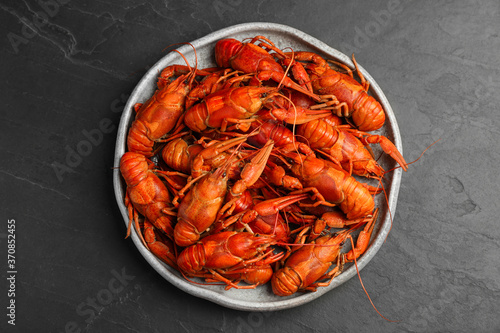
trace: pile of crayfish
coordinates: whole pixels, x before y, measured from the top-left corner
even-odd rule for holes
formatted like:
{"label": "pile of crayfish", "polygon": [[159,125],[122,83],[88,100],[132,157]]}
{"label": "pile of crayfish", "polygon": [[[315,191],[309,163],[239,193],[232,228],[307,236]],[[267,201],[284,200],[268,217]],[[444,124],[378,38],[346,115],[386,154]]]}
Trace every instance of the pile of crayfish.
{"label": "pile of crayfish", "polygon": [[[376,144],[406,171],[408,165],[394,144],[386,137],[369,133],[384,126],[385,112],[380,103],[368,93],[369,87],[353,57],[354,68],[330,61],[312,52],[284,52],[266,37],[257,36],[247,42],[229,38],[218,41],[215,46],[215,67],[200,69],[189,64],[168,66],[159,73],[156,90],[150,100],[134,106],[136,114],[127,135],[127,152],[121,157],[120,170],[127,187],[124,201],[129,213],[128,237],[133,226],[146,248],[190,281],[221,284],[227,288],[253,288],[271,282],[273,293],[285,297],[299,291],[313,291],[328,284],[342,272],[345,263],[355,261],[368,247],[379,209],[373,198],[382,192],[380,185],[386,171],[377,161],[369,145]],[[345,242],[350,242],[351,249],[343,254],[342,249]]]}

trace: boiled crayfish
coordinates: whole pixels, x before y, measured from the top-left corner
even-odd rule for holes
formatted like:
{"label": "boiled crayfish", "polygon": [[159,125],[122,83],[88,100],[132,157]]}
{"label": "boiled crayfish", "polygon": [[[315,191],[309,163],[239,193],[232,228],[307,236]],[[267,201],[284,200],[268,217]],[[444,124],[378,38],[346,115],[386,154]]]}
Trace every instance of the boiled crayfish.
{"label": "boiled crayfish", "polygon": [[[298,291],[313,291],[330,283],[343,269],[345,263],[353,262],[368,248],[378,213],[375,197],[381,191],[378,185],[386,172],[374,157],[369,145],[378,144],[406,171],[407,163],[390,139],[367,131],[378,129],[384,124],[385,114],[381,104],[369,94],[367,81],[357,82],[352,76],[333,69],[322,56],[309,52],[284,52],[266,37],[257,36],[246,42],[225,38],[215,45],[215,61],[219,67],[202,69],[183,64],[166,67],[159,76],[157,89],[147,102],[135,106],[136,116],[130,127],[127,142],[128,151],[121,157],[120,170],[127,187],[125,201],[129,214],[129,233],[133,226],[146,247],[160,259],[187,278],[202,278],[207,283],[223,283],[228,288],[254,288],[270,281],[275,295],[288,296]],[[357,246],[343,254],[343,244],[357,235]]]}

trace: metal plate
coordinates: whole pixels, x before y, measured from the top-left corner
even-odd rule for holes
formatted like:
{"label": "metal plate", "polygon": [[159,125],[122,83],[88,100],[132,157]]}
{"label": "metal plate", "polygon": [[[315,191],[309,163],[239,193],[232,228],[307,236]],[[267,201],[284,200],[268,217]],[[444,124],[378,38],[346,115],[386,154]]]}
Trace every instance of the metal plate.
{"label": "metal plate", "polygon": [[[224,290],[223,286],[193,284],[184,279],[180,273],[161,262],[144,247],[134,229],[131,234],[133,242],[149,264],[162,276],[173,285],[190,294],[232,309],[252,311],[272,311],[295,307],[309,302],[334,289],[357,274],[353,264],[347,265],[342,273],[334,279],[328,287],[320,287],[317,292],[297,293],[288,297],[274,296],[269,283],[254,290]],[[230,37],[240,40],[251,38],[258,35],[265,36],[274,42],[278,48],[291,48],[296,51],[313,51],[323,56],[346,64],[352,68],[353,64],[350,58],[344,54],[316,39],[294,28],[280,24],[256,22],[232,26],[212,33],[193,42],[198,58],[198,68],[203,68],[216,66],[214,58],[214,46],[218,40]],[[139,102],[144,102],[150,98],[155,90],[158,73],[166,66],[174,64],[185,64],[183,59],[175,52],[171,52],[155,64],[140,81],[129,98],[122,115],[117,135],[114,165],[118,167],[121,156],[126,152],[126,137],[134,116],[133,105]],[[374,256],[380,248],[389,232],[391,225],[390,215],[394,216],[401,177],[401,169],[399,168],[385,176],[384,184],[387,196],[387,202],[381,193],[376,199],[376,206],[380,208],[380,213],[369,248],[358,261],[358,268],[362,269]],[[387,99],[374,79],[360,65],[360,70],[371,86],[370,92],[384,107],[386,114],[386,122],[382,129],[372,133],[387,136],[402,153],[401,139],[395,116]],[[128,212],[123,202],[126,188],[118,169],[114,168],[113,179],[116,199],[126,225],[128,225]],[[194,51],[190,46],[185,45],[177,49],[185,55],[191,64],[195,63]],[[386,170],[393,168],[396,164],[383,154],[379,161]],[[377,147],[373,147],[375,154],[380,151]],[[348,243],[346,249],[350,248]]]}

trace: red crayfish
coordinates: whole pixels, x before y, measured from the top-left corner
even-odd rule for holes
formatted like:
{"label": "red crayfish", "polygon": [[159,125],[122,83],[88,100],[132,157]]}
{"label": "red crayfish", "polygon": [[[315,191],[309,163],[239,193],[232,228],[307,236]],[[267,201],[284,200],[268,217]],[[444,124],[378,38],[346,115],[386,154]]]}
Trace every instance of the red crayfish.
{"label": "red crayfish", "polygon": [[[354,262],[368,249],[379,211],[374,197],[381,192],[378,183],[387,172],[378,161],[370,146],[376,144],[406,171],[408,166],[395,144],[381,133],[369,133],[384,126],[385,114],[383,107],[368,91],[369,87],[353,57],[354,65],[361,82],[356,80],[347,66],[339,66],[348,72],[332,68],[326,58],[311,52],[284,52],[265,36],[255,36],[248,42],[225,38],[215,44],[215,67],[200,69],[186,65],[172,65],[160,72],[156,90],[149,100],[135,106],[136,116],[130,127],[127,138],[127,150],[121,158],[119,167],[126,185],[125,203],[129,214],[128,236],[134,227],[144,245],[162,261],[191,281],[195,279],[210,283],[224,284],[226,288],[253,288],[271,282],[273,293],[286,297],[300,291],[313,291],[328,284],[343,271],[345,263]],[[343,246],[349,239],[354,247],[343,252]]]}

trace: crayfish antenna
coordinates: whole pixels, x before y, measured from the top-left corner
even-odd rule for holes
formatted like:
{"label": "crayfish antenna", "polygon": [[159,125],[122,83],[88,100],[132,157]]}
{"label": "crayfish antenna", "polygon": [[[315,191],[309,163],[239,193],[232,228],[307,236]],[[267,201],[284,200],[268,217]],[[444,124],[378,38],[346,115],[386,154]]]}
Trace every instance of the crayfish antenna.
{"label": "crayfish antenna", "polygon": [[[382,189],[386,200],[389,214],[391,222],[391,227],[389,231],[386,236],[386,240],[388,236],[391,230],[392,230],[393,222],[392,214],[389,207],[387,194],[383,185],[382,184],[382,178],[383,180],[385,174],[389,173],[399,168],[403,168],[399,165],[389,170],[385,171],[383,176],[379,178],[379,184],[382,185]],[[411,162],[406,163],[406,167],[407,166],[416,162],[421,158],[428,149],[441,140],[440,138],[432,143],[425,149],[422,152],[418,158]]]}
{"label": "crayfish antenna", "polygon": [[190,43],[186,43],[189,45],[193,48],[195,59],[195,66],[193,71],[192,72],[189,83],[189,86],[192,86],[192,84],[196,76],[196,74],[198,66],[198,61],[197,54],[195,46]]}
{"label": "crayfish antenna", "polygon": [[[293,64],[293,61],[294,60],[291,60],[289,65],[287,66],[284,74],[280,82],[279,83],[278,87],[280,90],[282,86],[284,81],[285,77],[287,77],[289,71]],[[294,59],[294,53],[292,48],[292,59],[293,59]]]}
{"label": "crayfish antenna", "polygon": [[[371,304],[375,310],[381,317],[390,322],[400,322],[398,321],[390,320],[382,315],[375,306],[364,285],[362,281],[357,263],[356,255],[354,258],[354,262],[359,280],[361,285]],[[379,178],[379,183],[382,187],[386,201],[391,223],[391,227],[386,237],[386,240],[392,228],[393,222],[392,214],[389,207],[387,194],[384,187],[382,183],[384,176]],[[442,139],[438,139],[426,148],[417,159],[413,161],[406,164],[407,165],[413,164],[418,161],[429,148]],[[397,169],[402,167],[399,165],[385,172],[384,175]],[[352,248],[355,248],[354,242],[351,235],[349,235],[349,240],[350,238]]]}
{"label": "crayfish antenna", "polygon": [[182,57],[186,64],[190,72],[189,85],[190,86],[191,86],[196,76],[198,65],[198,59],[196,50],[195,46],[188,42],[181,42],[179,43],[174,43],[169,45],[162,50],[163,52],[169,48],[173,46],[180,45],[188,45],[192,47],[194,52],[195,60],[195,65],[194,70],[191,66],[186,58],[181,52],[176,49],[172,51],[176,52]]}
{"label": "crayfish antenna", "polygon": [[[424,154],[428,149],[429,149],[435,144],[441,140],[441,138],[432,143],[425,149],[422,152],[418,158],[411,162],[406,163],[406,166],[410,165],[417,162]],[[403,167],[399,165],[385,172],[384,174],[386,174],[395,170],[399,168],[401,168]]]}
{"label": "crayfish antenna", "polygon": [[[354,257],[354,261],[358,277],[361,285],[371,304],[377,313],[384,319],[390,322],[400,322],[398,321],[391,320],[382,315],[378,310],[374,304],[365,287],[362,281],[357,263],[357,261],[356,257]],[[351,235],[349,233],[348,238],[350,239],[352,248],[355,246]]]}
{"label": "crayfish antenna", "polygon": [[[441,138],[437,140],[430,144],[427,148],[423,150],[419,157],[413,161],[406,164],[408,165],[412,164],[416,162],[423,156],[425,152],[435,144],[441,140]],[[402,167],[400,166],[393,168],[395,169],[399,167]]]}

